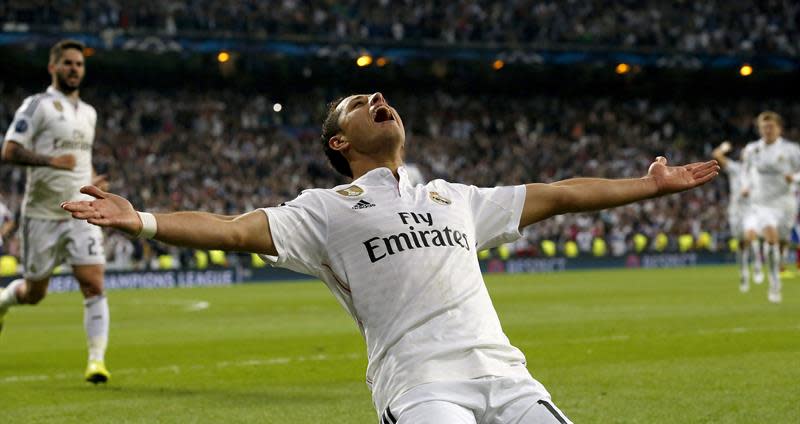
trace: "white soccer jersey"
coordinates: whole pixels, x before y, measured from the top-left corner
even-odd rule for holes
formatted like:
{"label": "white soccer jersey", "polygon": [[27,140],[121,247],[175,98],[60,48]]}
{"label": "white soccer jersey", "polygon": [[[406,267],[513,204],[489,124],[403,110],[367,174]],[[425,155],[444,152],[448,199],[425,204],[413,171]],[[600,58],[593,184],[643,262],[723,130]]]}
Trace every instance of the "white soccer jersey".
{"label": "white soccer jersey", "polygon": [[395,398],[411,387],[428,382],[487,376],[510,376],[527,375],[524,355],[510,344],[502,329],[484,283],[477,257],[477,251],[518,239],[518,228],[526,193],[525,186],[480,188],[436,180],[424,185],[410,186],[405,169],[401,167],[399,183],[388,168],[375,169],[349,184],[330,189],[305,190],[299,197],[279,207],[265,209],[278,255],[263,257],[269,263],[315,276],[323,280],[357,323],[367,343],[368,355],[367,383],[371,388],[376,409],[380,413]]}
{"label": "white soccer jersey", "polygon": [[786,181],[786,175],[792,175],[800,171],[800,146],[782,138],[778,138],[774,143],[768,144],[762,139],[748,144],[743,153],[743,161],[748,173],[748,182],[753,204],[762,206],[779,207],[793,200],[797,189]]}
{"label": "white soccer jersey", "polygon": [[90,197],[79,194],[79,187],[92,183],[92,150],[97,116],[95,109],[91,105],[79,100],[76,105],[62,93],[51,86],[43,93],[28,97],[16,112],[14,119],[6,134],[5,140],[11,140],[36,153],[51,156],[66,154],[73,154],[77,160],[74,170],[61,170],[45,166],[39,167],[28,167],[25,196],[22,207],[22,216],[41,219],[67,219],[70,215],[59,206],[64,200],[89,199]]}

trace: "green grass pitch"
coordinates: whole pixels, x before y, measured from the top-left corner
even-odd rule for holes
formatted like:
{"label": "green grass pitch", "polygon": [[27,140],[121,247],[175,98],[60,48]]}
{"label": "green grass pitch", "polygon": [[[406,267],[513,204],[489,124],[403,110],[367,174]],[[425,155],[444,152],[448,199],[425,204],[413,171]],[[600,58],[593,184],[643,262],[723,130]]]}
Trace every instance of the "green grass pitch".
{"label": "green grass pitch", "polygon": [[[364,344],[352,322],[321,283],[283,283],[214,288],[123,291],[111,292],[112,330],[107,362],[113,378],[108,385],[93,386],[82,381],[85,354],[80,297],[78,293],[52,294],[37,308],[17,308],[9,314],[0,342],[0,423],[377,423],[364,378],[366,364]],[[755,286],[746,295],[738,292],[736,270],[730,266],[688,269],[573,272],[543,275],[491,275],[486,280],[507,335],[527,355],[530,372],[548,388],[558,406],[577,423],[800,423],[800,280],[786,280],[783,305],[768,304],[765,285]]]}

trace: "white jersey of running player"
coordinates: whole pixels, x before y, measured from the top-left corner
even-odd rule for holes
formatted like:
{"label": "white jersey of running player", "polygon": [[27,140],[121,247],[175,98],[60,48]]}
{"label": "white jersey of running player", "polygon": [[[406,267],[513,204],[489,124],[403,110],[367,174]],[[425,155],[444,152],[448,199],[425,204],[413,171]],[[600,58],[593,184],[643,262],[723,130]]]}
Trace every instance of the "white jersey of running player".
{"label": "white jersey of running player", "polygon": [[766,243],[766,254],[769,265],[768,275],[770,283],[768,298],[773,303],[782,302],[781,285],[779,271],[782,258],[780,241],[789,239],[797,217],[798,210],[796,186],[795,182],[800,181],[800,146],[781,137],[783,126],[782,118],[775,112],[767,111],[761,113],[756,121],[761,138],[748,144],[743,151],[743,160],[747,175],[748,186],[744,191],[752,200],[744,221],[746,239],[750,244],[760,235]]}

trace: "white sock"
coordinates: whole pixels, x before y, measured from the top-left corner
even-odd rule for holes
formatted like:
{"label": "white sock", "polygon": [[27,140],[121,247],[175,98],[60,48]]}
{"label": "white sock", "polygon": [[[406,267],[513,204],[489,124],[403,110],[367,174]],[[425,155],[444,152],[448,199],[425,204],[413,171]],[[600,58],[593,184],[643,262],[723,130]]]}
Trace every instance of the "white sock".
{"label": "white sock", "polygon": [[84,326],[86,331],[89,354],[89,360],[103,360],[107,345],[110,317],[106,295],[100,295],[88,298],[84,300]]}
{"label": "white sock", "polygon": [[6,308],[18,304],[18,299],[16,294],[17,288],[21,285],[25,283],[25,279],[16,279],[9,284],[0,294],[0,309]]}
{"label": "white sock", "polygon": [[767,248],[769,253],[769,274],[770,290],[776,292],[780,292],[781,288],[780,273],[780,255],[781,257],[780,246],[777,244],[769,244]]}
{"label": "white sock", "polygon": [[762,259],[761,244],[759,240],[753,240],[750,247],[752,248],[754,272],[756,274],[762,274],[762,265],[763,267]]}
{"label": "white sock", "polygon": [[740,262],[740,275],[743,283],[749,282],[749,249],[744,248],[739,251],[738,258]]}

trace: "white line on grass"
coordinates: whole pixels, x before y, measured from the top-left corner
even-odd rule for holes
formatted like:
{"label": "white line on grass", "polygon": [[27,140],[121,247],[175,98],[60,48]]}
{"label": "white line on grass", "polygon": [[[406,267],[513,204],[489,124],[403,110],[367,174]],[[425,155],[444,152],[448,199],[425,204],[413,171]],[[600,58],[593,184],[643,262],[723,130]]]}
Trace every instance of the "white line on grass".
{"label": "white line on grass", "polygon": [[[664,336],[684,336],[688,334],[698,334],[703,336],[707,336],[723,334],[741,334],[754,332],[791,331],[793,330],[800,331],[800,325],[794,326],[762,327],[753,327],[749,328],[745,327],[720,328],[706,329],[698,329],[694,332],[690,333],[681,332],[669,334],[665,332]],[[622,334],[615,335],[578,338],[566,340],[555,341],[554,344],[586,344],[610,342],[624,342],[632,339],[632,335]],[[536,340],[537,343],[541,343],[541,340]],[[639,337],[640,340],[646,337]]]}
{"label": "white line on grass", "polygon": [[[258,359],[252,359],[237,361],[223,361],[208,365],[204,365],[198,364],[189,366],[169,365],[151,368],[133,368],[112,370],[112,375],[125,375],[170,372],[168,373],[179,374],[185,370],[199,370],[213,368],[242,367],[256,367],[288,364],[294,362],[313,362],[361,359],[363,355],[353,353],[348,354],[334,355],[319,354],[305,356],[287,357],[281,357]],[[42,381],[72,379],[78,378],[76,374],[68,373],[58,373],[50,375],[32,375],[10,376],[0,378],[0,382],[5,383]]]}
{"label": "white line on grass", "polygon": [[208,301],[187,299],[177,299],[173,300],[169,299],[149,300],[142,300],[136,299],[126,303],[137,305],[172,305],[181,307],[185,311],[191,312],[204,310],[209,308],[210,304]]}

